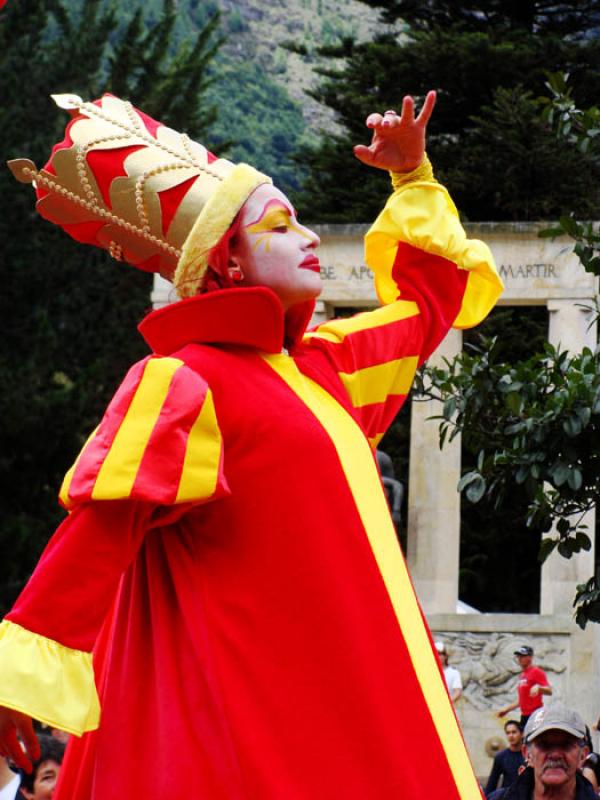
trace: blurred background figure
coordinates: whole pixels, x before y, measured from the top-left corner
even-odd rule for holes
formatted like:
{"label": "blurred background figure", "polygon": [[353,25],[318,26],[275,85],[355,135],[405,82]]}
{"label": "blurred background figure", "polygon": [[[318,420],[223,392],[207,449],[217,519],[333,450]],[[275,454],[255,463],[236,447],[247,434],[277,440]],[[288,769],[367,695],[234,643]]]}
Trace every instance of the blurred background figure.
{"label": "blurred background figure", "polygon": [[508,743],[508,747],[498,752],[494,758],[492,769],[485,790],[486,797],[499,787],[507,787],[517,780],[520,768],[526,764],[522,751],[523,735],[519,723],[515,720],[508,720],[504,725],[504,729]]}
{"label": "blurred background figure", "polygon": [[460,674],[458,670],[448,664],[448,655],[445,643],[441,641],[436,641],[435,646],[442,669],[450,697],[455,704],[462,694],[462,682]]}
{"label": "blurred background figure", "polygon": [[21,776],[21,789],[22,797],[26,800],[52,800],[60,772],[65,750],[65,745],[55,737],[42,734],[38,736],[40,747],[40,758],[34,763],[32,772],[28,774],[23,772]]}
{"label": "blurred background figure", "polygon": [[404,496],[404,487],[402,483],[396,479],[393,462],[390,456],[384,451],[377,449],[376,452],[377,463],[380,471],[382,481],[386,494],[392,518],[397,530],[400,531],[401,517],[401,509]]}
{"label": "blurred background figure", "polygon": [[532,713],[542,707],[544,695],[552,695],[552,690],[545,672],[540,667],[533,665],[533,658],[534,652],[532,647],[525,645],[514,651],[514,655],[522,670],[517,687],[518,696],[516,701],[497,711],[497,717],[503,717],[509,712],[519,708],[521,712],[520,725],[523,730]]}
{"label": "blurred background figure", "polygon": [[[600,755],[594,751],[591,734],[589,729],[586,725],[586,742],[589,752],[582,766],[582,774],[591,784],[595,792],[598,793],[600,789]],[[595,728],[598,729],[598,723],[596,723]]]}
{"label": "blurred background figure", "polygon": [[6,758],[0,756],[0,800],[20,800],[23,796],[19,791],[21,779],[19,774],[12,770]]}

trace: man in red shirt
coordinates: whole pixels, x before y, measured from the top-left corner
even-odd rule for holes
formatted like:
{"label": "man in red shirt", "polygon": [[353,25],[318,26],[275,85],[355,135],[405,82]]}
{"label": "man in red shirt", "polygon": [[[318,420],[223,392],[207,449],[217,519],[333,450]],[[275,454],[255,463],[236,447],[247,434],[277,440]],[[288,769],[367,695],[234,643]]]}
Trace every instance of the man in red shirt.
{"label": "man in red shirt", "polygon": [[517,701],[504,707],[497,712],[497,717],[503,717],[509,712],[519,707],[521,712],[520,724],[522,729],[533,712],[543,705],[543,695],[552,695],[553,690],[549,683],[545,672],[540,668],[532,664],[533,658],[533,648],[529,646],[522,646],[513,652],[522,670],[517,687],[518,697]]}

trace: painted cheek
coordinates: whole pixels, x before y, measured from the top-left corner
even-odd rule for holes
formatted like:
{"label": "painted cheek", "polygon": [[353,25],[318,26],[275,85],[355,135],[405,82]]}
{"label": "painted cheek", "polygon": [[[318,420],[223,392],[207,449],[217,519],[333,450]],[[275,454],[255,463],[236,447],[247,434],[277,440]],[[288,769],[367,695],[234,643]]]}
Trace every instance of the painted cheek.
{"label": "painted cheek", "polygon": [[261,244],[264,244],[265,252],[270,252],[271,240],[274,234],[270,232],[256,238],[256,239],[252,244],[252,249],[254,253],[257,250]]}
{"label": "painted cheek", "polygon": [[287,211],[280,207],[267,212],[261,219],[245,228],[252,237],[257,237],[252,244],[252,250],[255,251],[264,243],[266,253],[270,251],[271,240],[275,233],[274,228],[290,228],[290,219]]}

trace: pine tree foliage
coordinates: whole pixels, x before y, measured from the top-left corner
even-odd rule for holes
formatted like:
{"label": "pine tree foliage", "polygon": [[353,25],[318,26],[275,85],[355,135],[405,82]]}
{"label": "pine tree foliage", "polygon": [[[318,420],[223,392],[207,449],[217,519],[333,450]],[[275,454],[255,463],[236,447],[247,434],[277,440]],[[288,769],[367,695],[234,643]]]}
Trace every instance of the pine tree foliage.
{"label": "pine tree foliage", "polygon": [[600,2],[594,0],[571,2],[555,2],[551,0],[479,0],[475,2],[442,2],[433,0],[365,0],[365,4],[381,9],[385,20],[392,23],[401,20],[418,30],[429,30],[435,27],[457,27],[463,30],[484,32],[491,27],[508,31],[521,30],[531,33],[584,36],[590,22],[600,26]]}
{"label": "pine tree foliage", "polygon": [[[429,87],[438,89],[438,103],[429,127],[429,151],[438,175],[458,197],[461,212],[469,220],[537,219],[539,214],[562,212],[567,206],[561,182],[520,182],[526,193],[512,196],[510,202],[490,203],[490,190],[481,198],[478,193],[482,185],[494,186],[498,178],[495,160],[477,161],[477,172],[473,173],[474,159],[469,149],[490,131],[481,120],[500,113],[501,90],[519,92],[521,105],[531,119],[532,101],[543,93],[547,70],[569,70],[579,104],[586,106],[595,101],[600,69],[600,38],[590,35],[591,18],[576,14],[576,4],[560,29],[558,17],[544,28],[540,17],[533,31],[526,27],[511,27],[499,16],[490,15],[487,25],[466,24],[474,5],[427,2],[428,14],[407,13],[404,18],[412,26],[408,36],[387,34],[360,45],[349,41],[326,51],[337,59],[328,70],[322,70],[322,82],[313,94],[322,103],[333,109],[342,131],[335,136],[325,135],[318,147],[305,148],[299,157],[310,171],[302,193],[294,198],[300,210],[321,221],[369,221],[378,210],[386,194],[379,177],[353,161],[351,145],[369,138],[363,121],[371,111],[398,108],[405,93],[420,97]],[[534,133],[521,124],[511,126],[505,125],[493,135],[504,137],[508,149],[526,151],[534,137],[542,147],[531,152],[532,168],[540,174],[544,168],[561,171],[566,149],[550,130],[538,125]],[[572,186],[585,177],[589,165],[581,155],[570,172]],[[435,21],[447,13],[449,23]]]}
{"label": "pine tree foliage", "polygon": [[[36,215],[32,189],[16,183],[7,169],[0,170],[0,235],[2,242],[0,312],[4,327],[0,351],[0,560],[4,568],[0,594],[0,610],[6,609],[30,572],[45,542],[62,515],[56,497],[60,482],[130,364],[148,351],[134,328],[149,305],[150,276],[112,261],[105,252],[80,245]],[[202,137],[215,114],[203,104],[209,64],[218,43],[216,18],[185,48],[174,48],[171,36],[174,6],[167,0],[153,30],[148,33],[140,11],[125,29],[100,0],[79,0],[68,5],[62,0],[30,0],[7,4],[0,13],[0,122],[4,158],[29,157],[40,167],[47,161],[51,146],[61,139],[67,118],[49,98],[50,93],[72,92],[89,99],[109,89],[130,98],[164,121]]]}

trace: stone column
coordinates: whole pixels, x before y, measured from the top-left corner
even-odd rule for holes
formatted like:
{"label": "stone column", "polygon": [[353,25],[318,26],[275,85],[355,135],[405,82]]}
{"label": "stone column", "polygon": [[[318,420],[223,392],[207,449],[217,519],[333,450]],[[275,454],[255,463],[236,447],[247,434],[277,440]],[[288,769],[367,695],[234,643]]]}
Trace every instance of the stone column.
{"label": "stone column", "polygon": [[[441,413],[441,405],[438,401],[414,402],[412,404],[408,512],[407,561],[424,614],[441,613],[456,613],[458,597],[458,579],[460,544],[460,497],[457,487],[460,476],[461,459],[460,436],[440,451],[439,444],[438,422],[427,418]],[[462,350],[462,331],[451,330],[432,358],[429,364],[441,364],[443,358],[451,359]]]}
{"label": "stone column", "polygon": [[317,326],[325,322],[331,318],[331,310],[327,303],[317,299],[309,327]]}
{"label": "stone column", "polygon": [[[572,614],[572,606],[576,585],[588,579],[594,573],[594,547],[590,551],[577,554],[570,559],[566,559],[554,552],[542,566],[540,610],[542,614]],[[594,312],[580,306],[591,304],[591,300],[583,303],[579,300],[548,300],[549,318],[549,342],[560,349],[575,353],[579,352],[586,346],[595,349],[597,337],[596,323],[591,324]],[[588,526],[587,531],[594,543],[595,519],[595,509],[586,515],[584,522]],[[556,532],[551,532],[547,535],[556,536]]]}

